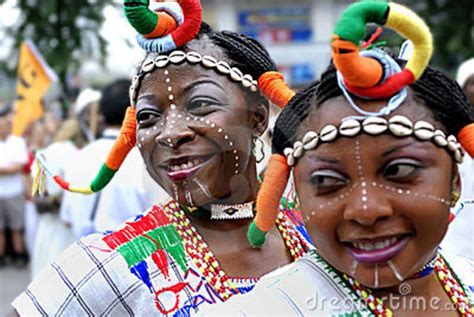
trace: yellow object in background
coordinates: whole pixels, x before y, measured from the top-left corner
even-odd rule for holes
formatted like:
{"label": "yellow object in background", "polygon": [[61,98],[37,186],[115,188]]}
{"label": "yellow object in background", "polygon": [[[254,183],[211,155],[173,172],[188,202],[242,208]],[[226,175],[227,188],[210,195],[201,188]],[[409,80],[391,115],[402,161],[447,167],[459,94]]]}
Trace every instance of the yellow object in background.
{"label": "yellow object in background", "polygon": [[51,84],[57,80],[57,76],[53,71],[46,63],[31,41],[26,41],[21,44],[20,50],[17,79],[17,92],[15,104],[15,112],[13,122],[13,135],[21,136],[28,124],[40,118],[43,114],[42,99]]}

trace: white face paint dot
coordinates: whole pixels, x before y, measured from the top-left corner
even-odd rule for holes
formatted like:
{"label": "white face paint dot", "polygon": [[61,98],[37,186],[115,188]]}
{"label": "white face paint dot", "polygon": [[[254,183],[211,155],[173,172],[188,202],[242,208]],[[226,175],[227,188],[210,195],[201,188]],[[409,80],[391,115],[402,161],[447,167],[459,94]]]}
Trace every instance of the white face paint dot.
{"label": "white face paint dot", "polygon": [[215,126],[214,122],[213,124],[212,122],[210,126],[212,127],[210,128],[212,128],[216,127]]}
{"label": "white face paint dot", "polygon": [[237,169],[234,173],[234,174],[238,174],[239,172]]}
{"label": "white face paint dot", "polygon": [[239,167],[239,164],[237,163],[236,162],[235,167]]}
{"label": "white face paint dot", "polygon": [[165,82],[168,83],[171,81],[170,78],[166,78]]}
{"label": "white face paint dot", "polygon": [[169,73],[168,69],[167,71],[166,69],[164,72],[165,75],[168,75]]}
{"label": "white face paint dot", "polygon": [[366,196],[363,196],[362,199],[363,202],[367,202],[367,200],[368,200]]}
{"label": "white face paint dot", "polygon": [[169,95],[168,99],[170,100],[174,100],[174,96],[173,95]]}
{"label": "white face paint dot", "polygon": [[229,138],[228,135],[225,135],[224,138],[226,140]]}
{"label": "white face paint dot", "polygon": [[171,110],[176,110],[176,105],[175,104],[171,104],[170,107]]}
{"label": "white face paint dot", "polygon": [[237,156],[236,155],[235,160],[239,160],[239,156]]}
{"label": "white face paint dot", "polygon": [[167,142],[170,143],[172,143],[172,140],[169,138],[167,138]]}
{"label": "white face paint dot", "polygon": [[222,128],[219,128],[217,132],[220,133],[222,133],[223,129],[222,131]]}
{"label": "white face paint dot", "polygon": [[150,131],[146,131],[146,135],[149,135],[150,133]]}
{"label": "white face paint dot", "polygon": [[182,115],[180,114],[176,117],[181,118],[182,118]]}
{"label": "white face paint dot", "polygon": [[160,126],[163,126],[165,124],[162,122],[161,121]]}
{"label": "white face paint dot", "polygon": [[399,189],[398,192],[399,194],[403,194],[403,190]]}
{"label": "white face paint dot", "polygon": [[186,117],[186,121],[190,121],[190,117]]}
{"label": "white face paint dot", "polygon": [[145,141],[144,137],[141,137],[141,142],[144,142]]}
{"label": "white face paint dot", "polygon": [[200,118],[200,121],[203,122],[204,122],[204,118]]}
{"label": "white face paint dot", "polygon": [[168,87],[167,88],[168,92],[171,92],[172,91],[172,87],[170,86]]}
{"label": "white face paint dot", "polygon": [[238,154],[236,153],[239,151],[235,150],[233,152],[234,154]]}
{"label": "white face paint dot", "polygon": [[233,146],[233,142],[229,142],[229,146],[232,147]]}

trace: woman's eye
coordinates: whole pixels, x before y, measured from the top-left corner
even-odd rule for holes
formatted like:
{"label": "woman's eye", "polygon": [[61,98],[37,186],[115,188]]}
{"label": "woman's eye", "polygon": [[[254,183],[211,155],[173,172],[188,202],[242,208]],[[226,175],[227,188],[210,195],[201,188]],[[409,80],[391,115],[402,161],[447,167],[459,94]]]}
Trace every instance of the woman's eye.
{"label": "woman's eye", "polygon": [[383,172],[385,178],[389,180],[398,181],[406,181],[413,178],[417,176],[421,168],[420,164],[412,160],[405,160],[399,161],[392,162],[386,166]]}
{"label": "woman's eye", "polygon": [[149,124],[154,123],[157,119],[161,117],[161,115],[158,111],[145,109],[137,113],[137,122],[140,124]]}
{"label": "woman's eye", "polygon": [[320,192],[327,192],[338,189],[338,188],[346,185],[347,181],[346,177],[335,171],[331,170],[319,170],[321,171],[314,172],[311,176],[311,182],[316,189]]}
{"label": "woman's eye", "polygon": [[188,111],[196,115],[205,115],[210,113],[214,111],[215,110],[214,106],[220,105],[220,103],[211,99],[197,98],[193,100],[188,104]]}

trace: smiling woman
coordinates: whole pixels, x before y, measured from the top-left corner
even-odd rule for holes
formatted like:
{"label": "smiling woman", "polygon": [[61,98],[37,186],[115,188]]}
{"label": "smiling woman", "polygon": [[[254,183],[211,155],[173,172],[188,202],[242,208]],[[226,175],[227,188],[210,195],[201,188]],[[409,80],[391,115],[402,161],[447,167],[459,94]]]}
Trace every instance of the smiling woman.
{"label": "smiling woman", "polygon": [[[474,266],[472,262],[440,252],[439,247],[452,219],[449,208],[455,205],[461,189],[457,163],[462,161],[465,150],[473,157],[473,128],[474,113],[460,87],[446,75],[426,65],[431,49],[431,38],[425,24],[409,10],[393,3],[359,2],[349,7],[340,20],[333,39],[333,54],[335,66],[331,65],[318,82],[298,93],[283,110],[276,123],[273,140],[274,156],[281,170],[292,169],[300,209],[311,239],[317,248],[300,260],[262,278],[251,296],[237,297],[220,306],[211,307],[206,313],[217,311],[221,313],[309,315],[352,316],[473,316]],[[412,28],[408,33],[415,42],[415,55],[407,62],[395,60],[379,49],[358,52],[359,41],[366,22],[375,22],[402,29],[409,24]],[[255,225],[250,227],[249,240],[254,245],[264,245],[265,232],[259,224],[272,221],[275,212],[265,207],[257,210]],[[266,176],[256,204],[272,191],[278,191],[275,180]]]}
{"label": "smiling woman", "polygon": [[[282,205],[276,220],[271,225],[267,247],[254,249],[247,243],[246,232],[254,216],[258,184],[255,158],[253,154],[254,140],[267,129],[269,100],[283,106],[294,94],[284,83],[267,51],[257,41],[232,32],[215,32],[200,20],[200,3],[196,0],[157,3],[148,9],[148,1],[125,0],[125,12],[130,22],[140,34],[138,42],[148,53],[139,68],[130,88],[130,106],[119,139],[90,187],[78,188],[59,178],[55,178],[64,189],[82,193],[97,192],[106,186],[131,148],[136,144],[140,150],[150,176],[172,196],[169,202],[156,206],[126,223],[116,231],[86,237],[72,246],[30,285],[25,293],[19,296],[13,304],[20,314],[102,315],[151,315],[156,314],[191,315],[205,307],[251,291],[260,276],[303,255],[310,248],[299,214]],[[170,23],[170,15],[179,27]]]}

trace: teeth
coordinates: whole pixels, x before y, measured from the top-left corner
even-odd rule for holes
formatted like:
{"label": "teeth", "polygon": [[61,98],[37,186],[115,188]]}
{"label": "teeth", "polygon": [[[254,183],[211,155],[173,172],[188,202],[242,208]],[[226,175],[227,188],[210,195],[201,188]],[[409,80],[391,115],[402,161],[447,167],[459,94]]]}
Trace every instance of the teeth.
{"label": "teeth", "polygon": [[387,247],[396,243],[397,242],[397,238],[396,237],[392,237],[384,240],[380,242],[373,243],[367,242],[354,242],[352,243],[355,248],[360,249],[366,251],[378,250],[383,249]]}
{"label": "teeth", "polygon": [[195,159],[186,163],[183,163],[179,165],[171,165],[169,166],[172,172],[173,171],[179,171],[189,169],[201,163],[201,160],[197,159]]}

